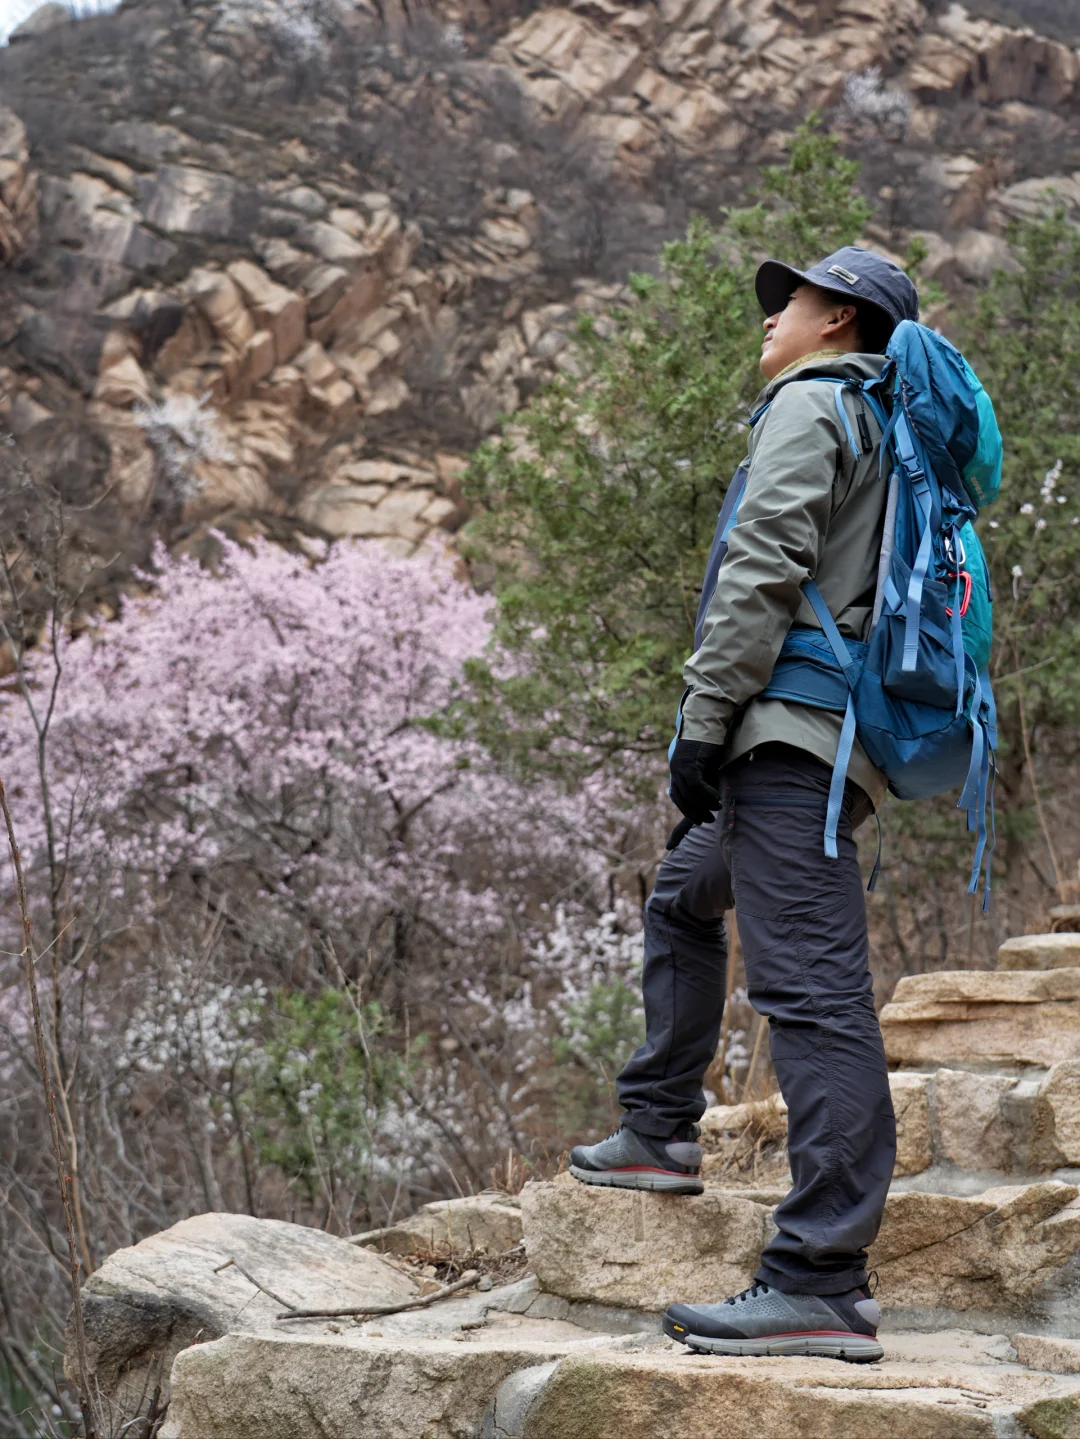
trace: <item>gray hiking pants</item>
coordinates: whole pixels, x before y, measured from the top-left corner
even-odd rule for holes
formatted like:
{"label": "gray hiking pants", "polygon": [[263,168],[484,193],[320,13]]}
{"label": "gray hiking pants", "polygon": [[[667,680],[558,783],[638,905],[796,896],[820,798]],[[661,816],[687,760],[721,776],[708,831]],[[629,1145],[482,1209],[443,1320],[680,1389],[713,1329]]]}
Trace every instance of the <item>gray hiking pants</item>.
{"label": "gray hiking pants", "polygon": [[722,915],[736,905],[751,1004],[769,1023],[770,1054],[788,1111],[788,1148],[794,1187],[774,1213],[778,1232],[764,1249],[756,1279],[783,1291],[832,1295],[866,1283],[866,1250],[877,1234],[895,1159],[895,1123],[883,1045],[873,1000],[864,899],[852,830],[873,812],[864,791],[848,783],[838,839],[839,859],[826,858],[822,842],[831,769],[804,751],[767,744],[726,769],[722,809],[714,824],[694,828],[664,860],[646,908],[643,985],[647,1039],[626,1064],[616,1083],[627,1126],[645,1135],[665,1138],[703,1114],[703,1074],[716,1054],[725,995],[726,942]]}

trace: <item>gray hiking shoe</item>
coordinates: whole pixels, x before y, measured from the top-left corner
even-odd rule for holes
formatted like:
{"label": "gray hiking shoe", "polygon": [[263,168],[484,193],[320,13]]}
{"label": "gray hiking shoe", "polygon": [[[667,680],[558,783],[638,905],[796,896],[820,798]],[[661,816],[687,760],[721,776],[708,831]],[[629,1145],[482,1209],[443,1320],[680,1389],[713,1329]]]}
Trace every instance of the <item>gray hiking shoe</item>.
{"label": "gray hiking shoe", "polygon": [[802,1355],[838,1358],[854,1362],[871,1362],[882,1359],[884,1352],[876,1337],[882,1311],[867,1289],[856,1289],[843,1294],[824,1296],[785,1293],[757,1283],[741,1293],[721,1303],[709,1305],[672,1305],[663,1317],[663,1333],[699,1353],[737,1356]]}
{"label": "gray hiking shoe", "polygon": [[606,1139],[592,1146],[578,1146],[571,1150],[569,1171],[574,1178],[591,1185],[687,1194],[701,1194],[704,1188],[700,1176],[702,1149],[695,1141],[699,1132],[696,1126],[687,1126],[688,1138],[654,1139],[637,1133],[624,1125]]}

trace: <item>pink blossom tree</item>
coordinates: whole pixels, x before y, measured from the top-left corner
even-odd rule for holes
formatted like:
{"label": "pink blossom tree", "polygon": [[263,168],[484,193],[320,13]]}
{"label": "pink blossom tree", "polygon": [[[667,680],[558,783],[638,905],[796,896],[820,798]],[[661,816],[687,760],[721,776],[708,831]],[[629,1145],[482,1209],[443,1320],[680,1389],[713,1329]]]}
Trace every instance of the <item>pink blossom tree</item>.
{"label": "pink blossom tree", "polygon": [[[214,572],[159,550],[149,594],[126,601],[120,618],[59,642],[46,769],[71,959],[57,982],[61,1023],[79,1030],[69,1047],[108,1095],[136,1104],[168,1087],[177,1130],[193,1158],[204,1203],[276,1209],[248,1173],[243,1198],[221,1157],[231,1144],[248,1161],[238,1087],[259,1041],[250,1016],[275,991],[318,993],[329,984],[359,1002],[380,1004],[401,1047],[427,1034],[421,1063],[369,1128],[372,1172],[422,1197],[447,1181],[482,1183],[494,1153],[557,1141],[539,1072],[553,1063],[552,1042],[577,1013],[591,984],[626,981],[636,951],[634,907],[615,903],[619,868],[648,869],[656,842],[611,775],[575,789],[507,774],[474,742],[439,724],[465,687],[464,666],[490,643],[489,602],[456,577],[448,557],[404,562],[372,546],[342,544],[313,556],[223,541]],[[42,908],[51,885],[37,734],[18,695],[4,700],[0,768],[19,816],[27,862]],[[326,1198],[342,1226],[373,1193]],[[31,689],[52,683],[52,656],[28,664]],[[318,1079],[297,1090],[314,1105]]]}

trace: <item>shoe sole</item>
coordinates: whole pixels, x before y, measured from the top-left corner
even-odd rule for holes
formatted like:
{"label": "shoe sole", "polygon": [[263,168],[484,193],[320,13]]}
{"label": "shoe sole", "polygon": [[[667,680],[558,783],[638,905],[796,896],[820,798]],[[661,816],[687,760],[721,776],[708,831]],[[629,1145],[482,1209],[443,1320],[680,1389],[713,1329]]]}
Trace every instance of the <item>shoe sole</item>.
{"label": "shoe sole", "polygon": [[674,1325],[665,1318],[662,1329],[666,1335],[697,1353],[733,1357],[747,1357],[796,1356],[834,1358],[854,1363],[870,1363],[880,1361],[884,1356],[883,1346],[875,1339],[858,1335],[819,1335],[815,1334],[766,1336],[758,1339],[737,1340],[674,1332]]}
{"label": "shoe sole", "polygon": [[588,1185],[645,1191],[699,1195],[704,1192],[704,1185],[700,1178],[655,1170],[590,1171],[571,1164],[568,1172],[577,1180]]}

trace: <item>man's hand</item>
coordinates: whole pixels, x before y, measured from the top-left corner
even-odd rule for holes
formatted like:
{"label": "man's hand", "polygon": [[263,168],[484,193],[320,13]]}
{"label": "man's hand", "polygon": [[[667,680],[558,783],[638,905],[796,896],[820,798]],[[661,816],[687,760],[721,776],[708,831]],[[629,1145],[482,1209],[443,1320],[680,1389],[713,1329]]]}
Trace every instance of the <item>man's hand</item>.
{"label": "man's hand", "polygon": [[670,832],[665,843],[665,850],[669,852],[676,848],[695,826],[693,821],[684,817]]}
{"label": "man's hand", "polygon": [[709,823],[721,805],[720,780],[723,746],[703,741],[677,739],[670,761],[670,798],[692,824]]}

